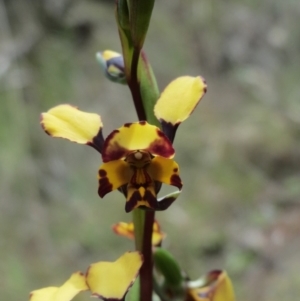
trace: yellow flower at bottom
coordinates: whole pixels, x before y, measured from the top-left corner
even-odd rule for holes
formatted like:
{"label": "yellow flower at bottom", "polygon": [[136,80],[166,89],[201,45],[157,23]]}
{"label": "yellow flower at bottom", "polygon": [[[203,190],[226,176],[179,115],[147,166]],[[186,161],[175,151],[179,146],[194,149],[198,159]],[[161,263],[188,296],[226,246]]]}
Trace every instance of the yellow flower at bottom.
{"label": "yellow flower at bottom", "polygon": [[[120,223],[114,224],[112,228],[115,233],[121,236],[124,236],[130,239],[134,239],[134,226],[133,222],[128,223],[122,222],[118,222]],[[166,236],[166,234],[161,231],[159,223],[156,220],[153,225],[152,240],[152,245],[155,246],[159,246],[162,242],[162,241]]]}

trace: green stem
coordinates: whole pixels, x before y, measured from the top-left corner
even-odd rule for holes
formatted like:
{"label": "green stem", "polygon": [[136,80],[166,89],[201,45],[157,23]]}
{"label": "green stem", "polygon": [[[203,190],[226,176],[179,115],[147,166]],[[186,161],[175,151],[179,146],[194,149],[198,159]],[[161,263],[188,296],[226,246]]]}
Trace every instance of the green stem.
{"label": "green stem", "polygon": [[145,211],[140,209],[134,209],[133,212],[134,233],[135,235],[135,244],[136,250],[141,251],[139,252],[143,253],[143,243],[144,231],[145,215]]}

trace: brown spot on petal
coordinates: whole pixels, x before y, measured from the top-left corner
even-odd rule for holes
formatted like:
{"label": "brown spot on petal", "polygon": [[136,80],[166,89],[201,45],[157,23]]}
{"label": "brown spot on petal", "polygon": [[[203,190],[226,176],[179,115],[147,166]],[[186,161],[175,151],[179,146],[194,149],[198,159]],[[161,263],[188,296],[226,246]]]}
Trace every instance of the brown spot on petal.
{"label": "brown spot on petal", "polygon": [[177,173],[178,172],[178,168],[174,168],[173,171],[173,172]]}
{"label": "brown spot on petal", "polygon": [[104,169],[100,169],[98,173],[99,175],[99,177],[104,177],[108,174],[107,173]]}
{"label": "brown spot on petal", "polygon": [[160,137],[164,137],[165,136],[163,132],[158,129],[155,131],[157,131],[157,135]]}
{"label": "brown spot on petal", "polygon": [[99,184],[98,193],[101,198],[102,198],[108,193],[112,191],[113,187],[114,186],[110,183],[108,178],[107,177],[103,177],[99,179]]}
{"label": "brown spot on petal", "polygon": [[163,156],[161,157],[169,158],[173,156],[175,152],[173,147],[170,141],[166,135],[161,131],[158,128],[157,130],[157,134],[159,137],[159,139],[154,140],[149,146],[148,151],[153,154],[156,155]]}
{"label": "brown spot on petal", "polygon": [[[112,143],[112,140],[114,140],[114,136],[118,134],[121,131],[117,130],[115,130],[109,134],[105,140],[104,143],[102,151],[102,158],[103,162],[107,162],[120,159],[124,157],[128,151],[128,150],[123,147],[122,147],[116,142]],[[128,128],[131,124],[133,123],[128,123]]]}
{"label": "brown spot on petal", "polygon": [[122,126],[127,127],[129,128],[132,124],[133,123],[131,123],[126,123]]}
{"label": "brown spot on petal", "polygon": [[173,156],[174,152],[174,150],[171,144],[166,143],[162,143],[158,140],[156,140],[150,145],[149,149],[150,153],[159,155],[160,156],[165,158],[169,158]]}
{"label": "brown spot on petal", "polygon": [[170,185],[172,185],[178,187],[180,190],[182,187],[182,183],[180,178],[177,174],[173,174],[171,177],[170,181]]}
{"label": "brown spot on petal", "polygon": [[144,121],[140,121],[139,124],[142,125],[146,125],[147,123],[147,122],[143,120]]}

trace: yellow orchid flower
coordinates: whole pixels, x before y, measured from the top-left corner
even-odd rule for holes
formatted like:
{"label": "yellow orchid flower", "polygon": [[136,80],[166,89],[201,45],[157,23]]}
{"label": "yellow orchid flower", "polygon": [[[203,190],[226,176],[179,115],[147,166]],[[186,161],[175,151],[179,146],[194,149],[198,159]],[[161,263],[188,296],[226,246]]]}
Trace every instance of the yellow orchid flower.
{"label": "yellow orchid flower", "polygon": [[103,125],[100,116],[96,114],[83,112],[70,105],[60,105],[41,115],[41,124],[46,133],[54,137],[64,138],[76,143],[90,145],[102,154],[103,163],[100,167],[98,175],[99,183],[98,193],[102,198],[109,192],[118,189],[125,195],[126,199],[125,211],[128,212],[138,207],[146,208],[154,210],[166,210],[177,197],[171,197],[158,201],[157,194],[160,189],[160,183],[171,185],[181,190],[182,184],[179,175],[179,166],[173,159],[175,153],[172,144],[176,131],[180,123],[190,115],[206,91],[206,84],[201,77],[184,76],[176,79],[168,85],[158,100],[154,110],[156,116],[162,125],[163,131],[145,121],[126,124],[114,131],[104,140],[102,130]]}
{"label": "yellow orchid flower", "polygon": [[155,183],[158,182],[175,186],[181,189],[182,185],[179,175],[179,168],[177,163],[171,159],[175,153],[171,143],[167,137],[156,127],[151,125],[144,121],[134,123],[129,123],[114,131],[106,138],[102,151],[102,158],[104,163],[100,166],[99,173],[99,187],[98,192],[101,198],[109,192],[125,185],[126,204],[125,209],[128,212],[138,207],[145,207],[159,210],[159,204],[156,196],[157,192]]}

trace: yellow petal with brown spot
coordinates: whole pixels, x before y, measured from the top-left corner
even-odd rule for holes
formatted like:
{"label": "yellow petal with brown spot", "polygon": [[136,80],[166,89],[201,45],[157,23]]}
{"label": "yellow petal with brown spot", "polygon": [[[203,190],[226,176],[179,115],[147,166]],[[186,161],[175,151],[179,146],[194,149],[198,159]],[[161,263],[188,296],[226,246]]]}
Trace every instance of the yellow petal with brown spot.
{"label": "yellow petal with brown spot", "polygon": [[181,180],[179,176],[179,166],[174,160],[161,157],[156,157],[152,159],[151,163],[147,168],[147,173],[148,171],[150,177],[155,181],[156,181],[174,186],[178,187],[180,189],[182,188],[182,184]]}
{"label": "yellow petal with brown spot", "polygon": [[103,162],[106,162],[123,158],[131,152],[137,150],[144,150],[149,152],[154,156],[158,155],[167,158],[172,158],[175,152],[170,141],[163,133],[160,129],[154,126],[149,124],[145,121],[141,121],[136,123],[128,123],[118,129],[113,131],[106,139],[103,147],[102,156]]}
{"label": "yellow petal with brown spot", "polygon": [[100,167],[98,174],[98,178],[99,184],[98,193],[100,197],[104,197],[108,193],[116,189],[129,182],[133,174],[133,172],[130,167],[125,161],[121,160],[117,160],[103,163]]}
{"label": "yellow petal with brown spot", "polygon": [[155,106],[154,111],[156,117],[161,121],[175,125],[180,123],[189,117],[203,96],[206,92],[207,86],[204,79],[200,77],[183,76],[176,79],[171,82],[165,89],[162,93]]}
{"label": "yellow petal with brown spot", "polygon": [[85,280],[85,276],[82,273],[78,272],[72,275],[62,286],[58,287],[48,287],[33,291],[30,294],[30,301],[69,301],[73,299],[79,292],[83,291],[88,290]]}
{"label": "yellow petal with brown spot", "polygon": [[53,137],[64,138],[76,143],[83,144],[88,144],[93,145],[97,136],[100,132],[103,126],[100,116],[96,114],[83,112],[70,105],[64,104],[55,107],[51,109],[47,112],[41,114],[41,124],[46,133]]}
{"label": "yellow petal with brown spot", "polygon": [[124,296],[128,290],[132,285],[137,277],[143,261],[142,256],[139,252],[127,252],[114,262],[101,262],[93,264],[89,267],[86,277],[87,284],[92,292],[92,296],[95,296],[100,298],[107,299],[122,300]]}

